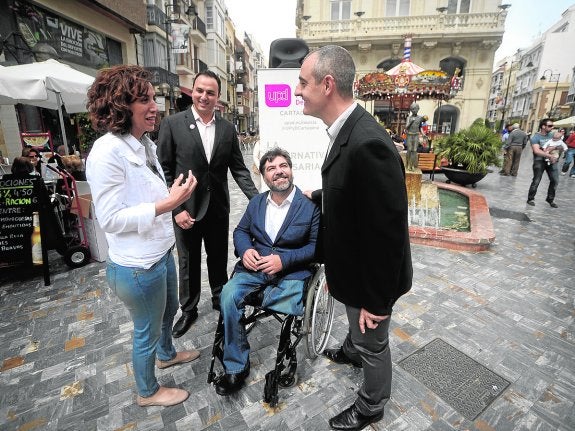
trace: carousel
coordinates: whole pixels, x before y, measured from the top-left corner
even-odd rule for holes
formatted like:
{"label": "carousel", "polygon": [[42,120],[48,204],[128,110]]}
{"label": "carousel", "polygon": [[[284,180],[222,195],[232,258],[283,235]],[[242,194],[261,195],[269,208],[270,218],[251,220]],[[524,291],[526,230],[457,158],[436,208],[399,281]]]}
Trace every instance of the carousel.
{"label": "carousel", "polygon": [[441,70],[426,70],[411,61],[411,48],[412,36],[405,36],[403,60],[396,66],[385,72],[368,73],[357,81],[357,97],[364,101],[387,101],[394,114],[393,119],[387,126],[394,128],[400,135],[404,128],[411,104],[419,100],[432,99],[441,102],[453,98],[461,88],[462,80],[459,68],[455,69],[452,76]]}

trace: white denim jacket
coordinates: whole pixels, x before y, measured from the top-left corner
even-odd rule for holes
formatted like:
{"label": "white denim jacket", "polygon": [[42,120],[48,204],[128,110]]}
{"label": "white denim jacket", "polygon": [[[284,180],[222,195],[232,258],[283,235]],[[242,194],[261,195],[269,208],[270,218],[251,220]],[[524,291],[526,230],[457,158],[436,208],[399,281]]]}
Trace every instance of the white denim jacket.
{"label": "white denim jacket", "polygon": [[[108,133],[95,141],[87,160],[86,173],[98,222],[106,234],[109,247],[109,259],[115,263],[124,266],[148,268],[161,259],[175,242],[171,211],[155,217],[155,202],[167,197],[169,193],[165,182],[146,166],[145,147],[132,135],[117,135]],[[162,169],[156,158],[156,166],[163,178]],[[155,155],[156,145],[150,141]],[[142,139],[150,140],[146,135]]]}

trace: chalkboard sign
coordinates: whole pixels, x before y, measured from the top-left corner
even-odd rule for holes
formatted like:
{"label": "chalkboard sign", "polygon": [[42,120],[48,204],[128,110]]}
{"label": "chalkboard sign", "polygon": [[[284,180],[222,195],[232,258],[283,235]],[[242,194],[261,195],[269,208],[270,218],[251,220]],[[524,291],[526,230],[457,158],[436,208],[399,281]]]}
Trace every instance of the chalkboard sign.
{"label": "chalkboard sign", "polygon": [[[41,178],[34,176],[17,176],[9,174],[3,176],[0,180],[0,268],[15,266],[37,267],[43,265],[46,284],[49,284],[47,257],[46,248],[40,246],[42,239],[41,234],[42,218],[41,214],[45,209],[45,187]],[[40,248],[42,252],[42,258],[38,252]]]}

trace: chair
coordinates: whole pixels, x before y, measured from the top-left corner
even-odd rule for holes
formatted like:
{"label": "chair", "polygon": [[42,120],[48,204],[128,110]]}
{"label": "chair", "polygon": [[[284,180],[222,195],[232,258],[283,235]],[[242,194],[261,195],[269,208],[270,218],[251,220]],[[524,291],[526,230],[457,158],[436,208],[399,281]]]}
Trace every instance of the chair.
{"label": "chair", "polygon": [[437,167],[437,155],[433,153],[429,152],[430,153],[418,153],[418,168],[424,173],[429,173],[432,181],[434,180],[434,174]]}
{"label": "chair", "polygon": [[[278,387],[292,387],[296,382],[295,374],[297,369],[297,362],[296,347],[303,338],[307,357],[313,359],[322,353],[327,344],[331,330],[334,314],[334,301],[328,292],[325,274],[323,265],[313,264],[314,273],[309,279],[305,286],[303,294],[305,298],[303,316],[288,315],[270,310],[261,307],[264,291],[260,291],[257,295],[246,298],[247,305],[243,320],[248,334],[253,328],[256,322],[268,316],[273,316],[281,325],[281,330],[274,369],[266,374],[263,400],[272,407],[277,406],[279,400],[278,393]],[[223,319],[220,314],[214,338],[210,368],[207,383],[215,383],[223,373],[217,374],[214,370],[216,357],[223,366],[223,347],[224,329]]]}

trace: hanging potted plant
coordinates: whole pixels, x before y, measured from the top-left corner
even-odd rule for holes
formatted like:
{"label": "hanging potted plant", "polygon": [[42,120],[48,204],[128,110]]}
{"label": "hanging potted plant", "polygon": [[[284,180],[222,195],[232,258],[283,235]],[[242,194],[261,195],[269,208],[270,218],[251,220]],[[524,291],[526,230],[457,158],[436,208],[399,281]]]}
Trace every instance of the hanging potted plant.
{"label": "hanging potted plant", "polygon": [[92,127],[91,122],[87,113],[80,113],[76,115],[76,119],[78,127],[78,139],[80,146],[80,150],[84,159],[88,155],[94,142],[97,138],[101,136],[101,133],[95,131]]}
{"label": "hanging potted plant", "polygon": [[463,129],[452,135],[441,137],[434,142],[434,151],[440,159],[445,158],[450,164],[442,169],[448,180],[463,185],[471,184],[474,188],[477,182],[487,175],[489,166],[501,166],[500,156],[502,144],[500,138],[485,125],[482,119],[478,119],[467,129]]}

